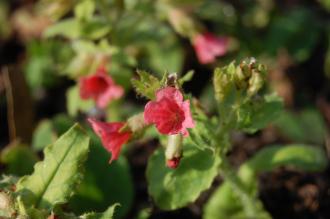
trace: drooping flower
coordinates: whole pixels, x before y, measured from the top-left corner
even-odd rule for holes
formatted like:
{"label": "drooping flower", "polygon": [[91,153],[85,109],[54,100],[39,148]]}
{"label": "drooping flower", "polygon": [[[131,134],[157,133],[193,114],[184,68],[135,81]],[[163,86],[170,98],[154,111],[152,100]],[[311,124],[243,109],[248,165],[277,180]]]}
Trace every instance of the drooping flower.
{"label": "drooping flower", "polygon": [[126,124],[122,122],[112,122],[110,123],[98,121],[94,119],[90,118],[88,120],[94,131],[98,136],[101,140],[104,147],[107,151],[111,153],[111,158],[109,162],[110,163],[118,158],[119,155],[123,144],[127,143],[130,138],[131,138],[132,134],[130,131],[124,131],[120,132],[120,129]]}
{"label": "drooping flower", "polygon": [[218,37],[211,33],[207,32],[206,33],[198,34],[194,36],[192,42],[198,59],[201,64],[206,64],[211,63],[215,61],[217,56],[222,56],[226,54],[227,53],[229,40],[228,37]]}
{"label": "drooping flower", "polygon": [[80,92],[80,97],[83,99],[89,99],[91,98],[95,100],[97,106],[104,109],[111,100],[120,98],[123,95],[124,91],[122,87],[116,84],[115,83],[111,77],[107,74],[105,69],[102,65],[96,72],[94,75],[84,77],[80,78],[79,84]]}
{"label": "drooping flower", "polygon": [[159,132],[163,134],[172,135],[180,133],[184,136],[190,135],[186,128],[193,128],[195,124],[192,118],[190,108],[190,101],[188,100],[183,101],[183,96],[181,92],[177,89],[173,87],[167,87],[162,89],[161,89],[156,92],[156,101],[150,101],[146,104],[144,112],[144,118],[146,124],[155,124]]}

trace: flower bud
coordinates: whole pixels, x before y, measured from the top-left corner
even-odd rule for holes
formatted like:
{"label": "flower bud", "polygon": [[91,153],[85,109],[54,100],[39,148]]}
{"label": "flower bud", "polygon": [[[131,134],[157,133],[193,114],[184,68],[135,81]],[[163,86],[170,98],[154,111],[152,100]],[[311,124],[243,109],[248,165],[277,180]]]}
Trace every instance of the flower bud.
{"label": "flower bud", "polygon": [[170,135],[168,136],[168,140],[165,152],[166,164],[168,167],[173,169],[177,168],[179,164],[182,157],[182,152],[183,154],[182,147],[182,136],[181,134],[178,134],[174,135]]}
{"label": "flower bud", "polygon": [[262,77],[260,72],[256,71],[253,71],[253,73],[250,79],[249,78],[249,82],[248,95],[252,96],[256,94],[262,87],[264,83],[264,81],[263,77]]}
{"label": "flower bud", "polygon": [[167,160],[166,163],[167,167],[171,168],[172,169],[176,169],[178,166],[180,162],[181,158],[172,158],[171,160]]}
{"label": "flower bud", "polygon": [[134,133],[140,131],[142,131],[147,125],[144,121],[144,116],[142,112],[131,117],[127,120],[127,129],[128,127],[130,131]]}
{"label": "flower bud", "polygon": [[229,89],[230,89],[232,81],[232,77],[230,73],[228,73],[230,66],[227,68],[219,68],[215,69],[214,73],[213,82],[215,91],[215,95],[216,99],[220,102],[222,102],[227,94]]}

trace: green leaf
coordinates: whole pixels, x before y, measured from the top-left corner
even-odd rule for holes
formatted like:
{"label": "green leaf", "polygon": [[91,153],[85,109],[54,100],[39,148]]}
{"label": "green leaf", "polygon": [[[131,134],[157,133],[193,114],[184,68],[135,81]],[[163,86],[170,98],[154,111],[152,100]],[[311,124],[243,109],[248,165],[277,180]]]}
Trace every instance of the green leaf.
{"label": "green leaf", "polygon": [[150,39],[148,44],[146,44],[146,48],[148,51],[149,55],[147,60],[152,68],[156,72],[163,72],[165,68],[165,70],[171,72],[180,72],[183,64],[183,57],[184,59],[183,51],[174,34],[163,34],[162,43],[163,44],[159,44],[159,41],[151,41]]}
{"label": "green leaf", "polygon": [[110,32],[111,28],[108,22],[105,20],[101,18],[96,17],[83,24],[82,28],[82,32],[81,34],[86,37],[94,40],[99,39],[103,37]]}
{"label": "green leaf", "polygon": [[48,27],[44,33],[44,37],[48,37],[46,38],[57,36],[62,36],[70,39],[74,39],[78,38],[81,34],[82,24],[80,21],[73,18],[68,18],[56,23],[49,27]]}
{"label": "green leaf", "polygon": [[121,206],[119,204],[115,204],[111,206],[104,212],[102,213],[89,213],[85,214],[80,217],[82,219],[112,219],[114,216],[115,210],[117,206]]}
{"label": "green leaf", "polygon": [[324,8],[328,11],[330,11],[330,1],[328,0],[319,0],[319,2],[323,7]]}
{"label": "green leaf", "polygon": [[109,159],[109,155],[102,146],[100,141],[93,135],[89,156],[85,166],[86,168],[83,181],[81,182],[75,195],[70,199],[69,206],[76,214],[81,214],[86,211],[97,211],[101,212],[107,209],[110,204],[119,203],[122,207],[118,209],[116,216],[121,219],[130,209],[132,205],[134,195],[133,184],[128,163],[125,157],[121,157],[109,165],[108,163]]}
{"label": "green leaf", "polygon": [[[209,200],[206,204],[204,210],[203,219],[246,219],[247,217],[244,212],[243,206],[238,197],[234,192],[232,186],[227,182],[225,182],[214,192]],[[261,201],[257,200],[255,204],[257,209],[256,215],[258,219],[271,219],[270,215],[264,210]]]}
{"label": "green leaf", "polygon": [[210,119],[205,115],[203,111],[199,110],[194,106],[192,106],[193,117],[195,122],[195,126],[194,128],[189,130],[190,135],[189,138],[185,138],[185,141],[201,150],[210,149],[210,150],[214,150],[215,149],[211,146],[214,145],[216,144],[211,140],[215,139],[215,136],[213,136],[213,130],[216,129],[217,125],[217,119]]}
{"label": "green leaf", "polygon": [[323,150],[316,146],[310,146],[299,144],[291,144],[293,145],[279,146],[273,146],[267,147],[258,152],[254,157],[245,164],[251,168],[257,173],[266,171],[270,171],[280,166],[289,166],[306,171],[319,171],[325,168],[327,164],[327,159],[324,150]]}
{"label": "green leaf", "polygon": [[160,83],[159,79],[149,73],[145,71],[139,71],[138,69],[137,74],[139,75],[139,79],[132,79],[131,81],[133,86],[138,94],[152,100],[155,99],[155,94],[158,89],[160,89]]}
{"label": "green leaf", "polygon": [[[238,171],[239,180],[240,179],[251,197],[257,198],[258,187],[257,176],[258,173],[269,171],[281,166],[290,166],[305,171],[318,171],[324,169],[327,165],[327,159],[323,150],[319,148],[303,145],[289,145],[285,146],[273,146],[267,147],[258,152],[255,156],[243,164]],[[243,206],[229,182],[225,181],[215,192],[205,206],[203,219],[211,219],[215,218],[220,219],[245,219],[246,217],[243,210]],[[258,218],[263,219],[267,219],[271,217],[264,210],[261,202],[257,201],[256,206],[258,210]]]}
{"label": "green leaf", "polygon": [[[272,146],[266,147],[260,151],[253,157],[241,166],[238,172],[239,179],[240,179],[251,197],[257,198],[258,185],[257,184],[257,174],[263,172],[270,171],[281,166],[290,166],[305,171],[318,171],[324,169],[327,164],[327,159],[324,152],[320,148],[303,145],[288,145],[284,146]],[[207,203],[204,209],[204,219],[232,219],[247,218],[243,211],[243,206],[229,182],[225,181],[213,194]],[[258,210],[258,218],[270,218],[267,212],[264,211],[261,202],[257,201],[256,205]]]}
{"label": "green leaf", "polygon": [[76,5],[74,9],[75,16],[79,19],[84,20],[88,20],[92,17],[95,10],[95,2],[91,0],[83,0]]}
{"label": "green leaf", "polygon": [[165,210],[171,210],[183,207],[190,203],[195,201],[199,197],[200,193],[209,188],[212,183],[214,178],[218,173],[218,167],[220,163],[220,159],[208,150],[207,151],[203,151],[193,148],[189,145],[185,145],[184,150],[183,157],[178,168],[173,170],[165,166],[164,149],[157,149],[154,154],[150,157],[147,168],[148,193],[152,196],[158,207]]}
{"label": "green leaf", "polygon": [[306,109],[300,112],[293,112],[287,111],[283,112],[275,122],[275,124],[278,128],[281,133],[292,140],[298,142],[308,143],[323,144],[325,140],[326,132],[327,128],[320,112],[315,109],[311,108],[312,109]]}
{"label": "green leaf", "polygon": [[[304,61],[310,57],[311,53],[317,44],[320,33],[320,25],[315,25],[317,22],[314,15],[310,9],[306,8],[298,7],[283,14],[277,15],[271,22],[267,38],[265,45],[267,45],[266,49],[275,56],[280,48],[286,48],[296,61],[300,62]],[[305,31],[306,27],[310,27],[309,31]]]}
{"label": "green leaf", "polygon": [[56,130],[57,135],[61,135],[67,131],[70,127],[74,125],[75,122],[74,119],[73,119],[66,114],[62,113],[64,114],[57,114],[52,120],[53,125],[55,132]]}
{"label": "green leaf", "polygon": [[21,176],[32,173],[33,169],[33,165],[38,161],[38,157],[28,146],[20,144],[16,144],[6,147],[1,153],[1,162],[6,165],[5,173],[10,174]]}
{"label": "green leaf", "polygon": [[249,102],[239,108],[237,114],[239,126],[240,128],[249,133],[253,133],[267,126],[271,122],[276,120],[280,115],[282,111],[283,107],[283,102],[281,98],[275,94],[270,95],[266,95],[262,101]]}
{"label": "green leaf", "polygon": [[45,209],[50,211],[55,205],[65,203],[75,190],[76,185],[82,180],[82,166],[87,157],[89,146],[89,138],[83,129],[77,124],[76,124],[56,141],[55,143],[46,147],[44,151],[45,156],[44,160],[36,164],[32,175],[21,178],[17,185],[17,195],[20,196],[23,202],[27,206],[33,206],[38,209]]}
{"label": "green leaf", "polygon": [[32,145],[34,150],[41,150],[48,145],[52,143],[56,140],[56,133],[54,132],[52,122],[49,120],[42,120],[38,125],[33,134]]}
{"label": "green leaf", "polygon": [[182,77],[178,80],[179,84],[182,86],[185,82],[189,82],[193,77],[195,72],[193,71],[195,70],[191,70],[189,71]]}
{"label": "green leaf", "polygon": [[76,116],[79,111],[85,112],[89,110],[94,106],[94,102],[91,100],[82,100],[80,97],[79,91],[79,87],[78,86],[74,86],[67,90],[67,106],[68,114],[72,116]]}

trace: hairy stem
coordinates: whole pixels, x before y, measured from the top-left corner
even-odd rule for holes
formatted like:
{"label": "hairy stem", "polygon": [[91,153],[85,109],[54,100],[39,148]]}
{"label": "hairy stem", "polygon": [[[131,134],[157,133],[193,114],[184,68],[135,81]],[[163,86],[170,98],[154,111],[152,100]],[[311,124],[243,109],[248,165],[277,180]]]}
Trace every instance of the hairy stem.
{"label": "hairy stem", "polygon": [[257,216],[257,211],[256,202],[255,198],[250,195],[246,188],[233,169],[229,163],[226,157],[222,157],[222,164],[220,165],[220,169],[223,176],[229,183],[235,193],[241,201],[243,205],[244,211],[248,219],[249,218],[256,218]]}

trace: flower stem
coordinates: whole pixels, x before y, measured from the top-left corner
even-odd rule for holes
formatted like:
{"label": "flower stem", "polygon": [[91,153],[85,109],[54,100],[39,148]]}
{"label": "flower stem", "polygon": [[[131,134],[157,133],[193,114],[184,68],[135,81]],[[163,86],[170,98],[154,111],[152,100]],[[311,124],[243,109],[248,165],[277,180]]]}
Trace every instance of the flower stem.
{"label": "flower stem", "polygon": [[229,162],[226,157],[222,156],[222,163],[220,166],[220,170],[224,178],[228,181],[232,188],[234,192],[238,197],[243,205],[244,211],[248,219],[249,218],[256,218],[257,216],[257,209],[256,202],[255,198],[250,195],[246,188],[229,163]]}

